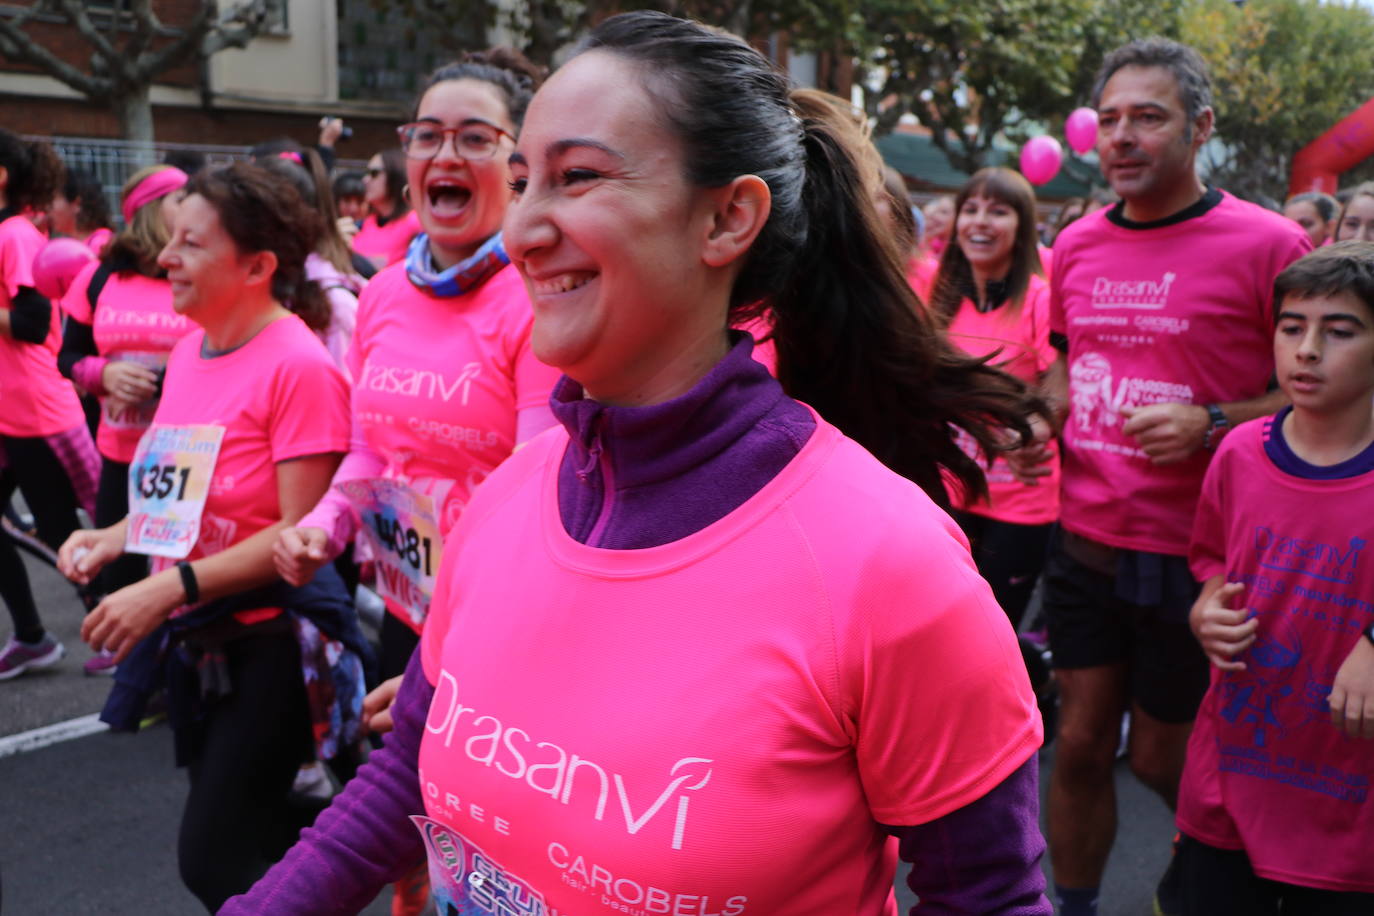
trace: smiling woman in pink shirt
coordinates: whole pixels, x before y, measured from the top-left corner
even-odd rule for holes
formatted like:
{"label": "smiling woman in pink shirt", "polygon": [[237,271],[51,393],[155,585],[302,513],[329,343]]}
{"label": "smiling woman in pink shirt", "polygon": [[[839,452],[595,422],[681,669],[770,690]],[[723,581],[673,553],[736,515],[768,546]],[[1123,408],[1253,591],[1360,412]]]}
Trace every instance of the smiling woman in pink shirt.
{"label": "smiling woman in pink shirt", "polygon": [[173,236],[158,258],[171,286],[173,308],[200,327],[180,339],[169,356],[161,400],[130,467],[130,513],[114,526],[75,533],[59,551],[60,569],[82,583],[126,550],[153,555],[153,574],[108,596],[87,616],[81,635],[93,648],[109,650],[120,667],[101,718],[117,730],[137,730],[145,700],[156,687],[166,688],[178,764],[187,767],[190,783],[177,844],[181,878],[210,911],[249,886],[279,856],[312,814],[288,798],[298,767],[311,758],[325,758],[355,737],[362,696],[361,657],[367,656],[346,591],[330,569],[306,588],[288,589],[278,582],[270,552],[280,530],[296,521],[323,494],[348,442],[347,385],[319,339],[283,302],[324,298],[304,269],[321,221],[284,179],[243,163],[193,177],[176,214]]}
{"label": "smiling woman in pink shirt", "polygon": [[[822,121],[797,114],[785,79],[742,40],[663,14],[639,11],[604,20],[535,98],[511,161],[516,197],[504,222],[508,248],[532,295],[535,354],[565,371],[552,400],[562,427],[544,433],[497,468],[476,493],[448,541],[430,618],[392,710],[395,731],[279,867],[223,913],[355,913],[416,854],[424,854],[440,912],[667,913],[725,916],[893,916],[895,858],[908,858],[922,911],[1046,916],[1034,787],[1041,725],[1011,629],[973,565],[958,527],[936,506],[944,466],[977,488],[979,471],[947,430],[955,422],[991,444],[1005,425],[1028,435],[1024,385],[952,349],[918,308],[852,151]],[[775,314],[778,380],[752,358],[749,335],[728,330],[766,304]]]}
{"label": "smiling woman in pink shirt", "polygon": [[[943,254],[930,298],[931,309],[945,322],[951,342],[972,356],[989,357],[993,364],[1036,388],[1057,355],[1050,343],[1048,285],[1043,276],[1037,244],[1034,191],[1020,174],[1006,168],[987,168],[975,173],[956,197],[953,237]],[[1000,456],[987,471],[988,493],[985,499],[967,496],[952,481],[950,497],[957,511],[955,516],[972,543],[975,561],[1014,625],[1018,627],[1044,562],[1049,536],[1059,510],[1059,458],[1054,441],[1035,447],[1035,477],[1031,479]],[[976,443],[966,437],[961,441],[976,456]]]}
{"label": "smiling woman in pink shirt", "polygon": [[368,163],[364,179],[364,199],[369,211],[351,242],[354,251],[367,258],[379,269],[404,259],[409,243],[420,230],[420,222],[409,201],[406,186],[406,162],[401,150],[389,149],[373,155]]}
{"label": "smiling woman in pink shirt", "polygon": [[[121,198],[126,224],[99,262],[88,265],[75,279],[60,303],[67,317],[58,367],[85,391],[99,398],[101,408],[96,443],[102,459],[94,522],[97,527],[113,526],[128,513],[128,470],[140,439],[150,424],[157,407],[168,355],[176,342],[193,328],[191,322],[173,309],[171,286],[156,259],[171,236],[171,222],[188,176],[171,166],[151,166],[136,173],[127,181]],[[106,568],[97,583],[97,593],[106,595],[147,575],[147,558],[128,554]],[[85,664],[86,673],[110,673],[112,666],[109,654],[97,654]]]}
{"label": "smiling woman in pink shirt", "polygon": [[425,622],[442,540],[460,517],[475,486],[519,444],[554,423],[547,400],[559,373],[534,357],[529,340],[532,315],[528,295],[505,250],[499,229],[511,197],[508,159],[539,74],[517,51],[495,49],[470,55],[435,72],[416,105],[413,122],[400,128],[410,200],[424,230],[411,243],[405,260],[378,272],[360,296],[354,340],[346,361],[354,382],[352,443],[329,494],[295,527],[284,531],[276,551],[278,567],[288,582],[305,581],[321,564],[341,553],[362,527],[374,552],[379,588],[389,607],[382,630],[382,678],[401,675]]}

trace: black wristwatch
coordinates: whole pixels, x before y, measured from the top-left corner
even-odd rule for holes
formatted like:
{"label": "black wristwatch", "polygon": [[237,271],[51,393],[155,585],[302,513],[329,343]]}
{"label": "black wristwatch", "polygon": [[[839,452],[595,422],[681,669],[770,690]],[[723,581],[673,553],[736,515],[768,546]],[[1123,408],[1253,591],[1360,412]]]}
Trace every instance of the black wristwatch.
{"label": "black wristwatch", "polygon": [[1364,630],[1364,636],[1374,645],[1374,624],[1372,624]]}
{"label": "black wristwatch", "polygon": [[1213,403],[1205,405],[1210,422],[1205,434],[1204,447],[1208,450],[1214,450],[1229,427],[1229,421],[1219,405]]}

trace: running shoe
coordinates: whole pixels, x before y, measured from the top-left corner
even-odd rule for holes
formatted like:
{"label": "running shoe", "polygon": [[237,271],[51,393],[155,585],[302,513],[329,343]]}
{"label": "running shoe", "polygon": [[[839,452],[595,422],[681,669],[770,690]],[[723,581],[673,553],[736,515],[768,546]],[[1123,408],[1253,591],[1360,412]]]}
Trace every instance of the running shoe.
{"label": "running shoe", "polygon": [[115,662],[113,653],[102,649],[94,655],[83,664],[83,671],[86,676],[111,676],[116,672],[117,666]]}
{"label": "running shoe", "polygon": [[29,644],[21,642],[11,636],[0,651],[0,681],[13,678],[32,668],[46,667],[54,664],[64,656],[65,648],[59,641],[47,633],[38,644]]}
{"label": "running shoe", "polygon": [[292,785],[292,793],[327,801],[335,794],[335,788],[324,766],[317,762],[312,762],[301,765]]}

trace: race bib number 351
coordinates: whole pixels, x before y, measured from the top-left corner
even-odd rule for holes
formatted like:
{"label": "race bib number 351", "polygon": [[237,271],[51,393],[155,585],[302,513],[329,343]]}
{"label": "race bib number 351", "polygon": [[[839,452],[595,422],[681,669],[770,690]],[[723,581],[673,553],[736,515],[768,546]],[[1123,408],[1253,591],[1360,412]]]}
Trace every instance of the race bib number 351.
{"label": "race bib number 351", "polygon": [[129,512],[125,548],[129,552],[180,559],[189,554],[198,537],[201,519],[224,433],[223,426],[160,426],[151,428],[142,438],[129,471]]}
{"label": "race bib number 351", "polygon": [[433,500],[398,481],[378,478],[347,481],[337,485],[356,509],[376,557],[378,593],[403,608],[416,626],[421,625],[427,615],[434,588],[442,547]]}

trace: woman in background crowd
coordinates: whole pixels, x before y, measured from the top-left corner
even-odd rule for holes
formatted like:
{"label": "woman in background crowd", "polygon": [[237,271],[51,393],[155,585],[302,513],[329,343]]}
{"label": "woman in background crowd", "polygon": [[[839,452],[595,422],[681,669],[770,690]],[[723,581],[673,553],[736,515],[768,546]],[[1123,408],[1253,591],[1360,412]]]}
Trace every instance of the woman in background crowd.
{"label": "woman in background crowd", "polygon": [[[952,242],[944,253],[929,301],[931,310],[945,322],[951,341],[973,357],[990,357],[993,364],[1036,388],[1057,354],[1049,342],[1049,287],[1042,275],[1037,243],[1035,195],[1030,185],[1019,173],[1001,167],[977,171],[955,199],[956,219]],[[1026,484],[1003,456],[995,460],[987,472],[987,498],[966,496],[959,485],[950,487],[956,518],[969,538],[976,563],[1014,627],[1018,627],[1043,565],[1050,532],[1058,516],[1059,460],[1053,441],[1044,445],[1035,482]],[[970,454],[976,455],[976,443],[963,439]]]}
{"label": "woman in background crowd", "polygon": [[379,269],[404,259],[411,241],[422,229],[406,193],[407,173],[406,156],[401,149],[389,149],[376,154],[369,160],[364,177],[364,200],[369,211],[351,242],[354,251],[366,257]]}
{"label": "woman in background crowd", "polygon": [[98,256],[102,254],[104,247],[114,235],[109,205],[100,182],[93,176],[81,170],[68,169],[63,186],[55,195],[49,209],[50,232],[80,240]]}
{"label": "woman in background crowd", "polygon": [[[57,358],[61,343],[60,316],[51,301],[36,290],[32,264],[47,241],[28,216],[46,212],[63,180],[63,165],[50,144],[26,141],[0,128],[0,507],[7,507],[16,489],[20,490],[36,524],[36,534],[41,543],[54,550],[79,526],[78,506],[92,514],[100,463],[75,389],[59,372]],[[14,677],[29,669],[57,663],[66,651],[60,642],[43,628],[21,557],[10,534],[0,528],[0,591],[11,615],[13,630],[0,652],[0,680]]]}
{"label": "woman in background crowd", "polygon": [[1311,240],[1314,248],[1320,247],[1329,241],[1337,224],[1337,217],[1340,206],[1334,197],[1321,192],[1312,191],[1290,197],[1284,207],[1284,215],[1300,225]]}
{"label": "woman in background crowd", "polygon": [[[173,310],[172,289],[157,258],[171,236],[172,222],[188,177],[178,169],[160,164],[137,171],[125,184],[121,197],[125,227],[115,238],[100,261],[90,265],[75,279],[61,303],[67,319],[59,362],[60,371],[101,403],[96,445],[102,459],[94,519],[96,527],[112,526],[128,514],[128,472],[140,439],[149,426],[157,409],[169,352],[192,328],[191,322]],[[113,593],[147,575],[147,558],[131,553],[110,564],[94,584],[93,595]],[[87,674],[111,673],[113,665],[110,653],[98,653],[84,664]]]}
{"label": "woman in background crowd", "polygon": [[284,155],[262,159],[257,164],[288,179],[308,205],[320,213],[323,220],[319,240],[306,261],[307,276],[318,284],[325,293],[330,307],[328,322],[325,327],[316,331],[339,367],[348,378],[346,355],[353,339],[359,295],[366,281],[353,270],[353,254],[339,230],[339,220],[328,178],[321,160],[313,150],[306,150],[296,156]]}
{"label": "woman in background crowd", "polygon": [[1345,241],[1349,240],[1374,241],[1374,182],[1365,182],[1350,190],[1348,198],[1342,208],[1335,227],[1333,241]]}

